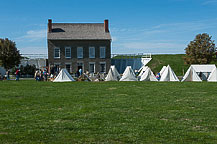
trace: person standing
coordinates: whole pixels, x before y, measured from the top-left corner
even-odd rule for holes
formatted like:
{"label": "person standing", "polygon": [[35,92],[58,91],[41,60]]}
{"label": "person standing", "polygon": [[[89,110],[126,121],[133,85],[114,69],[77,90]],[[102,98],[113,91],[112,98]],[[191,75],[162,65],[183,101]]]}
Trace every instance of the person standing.
{"label": "person standing", "polygon": [[40,75],[39,70],[36,70],[35,75],[36,76],[34,76],[36,81],[39,81],[40,79]]}
{"label": "person standing", "polygon": [[160,72],[158,72],[156,76],[157,80],[159,81],[161,77]]}
{"label": "person standing", "polygon": [[80,67],[79,72],[79,76],[83,75],[82,74],[82,69]]}
{"label": "person standing", "polygon": [[89,76],[89,72],[90,71],[86,70],[86,75]]}
{"label": "person standing", "polygon": [[44,80],[47,81],[47,73],[46,69],[44,69],[43,74]]}
{"label": "person standing", "polygon": [[7,73],[7,80],[10,80],[10,70],[8,70]]}
{"label": "person standing", "polygon": [[40,70],[40,81],[43,81],[43,72],[44,71]]}
{"label": "person standing", "polygon": [[15,73],[16,75],[16,81],[19,81],[20,74],[20,70],[18,68]]}
{"label": "person standing", "polygon": [[76,73],[76,77],[79,77],[80,75],[79,76],[80,72],[79,74],[79,69],[77,69]]}

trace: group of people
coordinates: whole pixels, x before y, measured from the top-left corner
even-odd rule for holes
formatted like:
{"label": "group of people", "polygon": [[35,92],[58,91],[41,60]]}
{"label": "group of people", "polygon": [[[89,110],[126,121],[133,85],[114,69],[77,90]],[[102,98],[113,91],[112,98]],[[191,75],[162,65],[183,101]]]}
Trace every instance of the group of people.
{"label": "group of people", "polygon": [[45,70],[36,70],[34,77],[36,81],[47,81],[48,79],[48,75],[49,75],[47,71],[47,69],[43,69]]}
{"label": "group of people", "polygon": [[[5,75],[2,75],[0,72],[0,80],[10,80],[10,70],[7,70]],[[16,79],[14,80],[19,81],[20,75],[20,70],[18,69],[16,69],[15,73]]]}

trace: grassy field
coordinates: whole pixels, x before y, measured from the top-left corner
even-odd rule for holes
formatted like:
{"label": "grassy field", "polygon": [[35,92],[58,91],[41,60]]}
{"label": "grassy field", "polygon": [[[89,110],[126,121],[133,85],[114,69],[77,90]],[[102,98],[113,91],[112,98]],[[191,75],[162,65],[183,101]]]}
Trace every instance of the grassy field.
{"label": "grassy field", "polygon": [[163,82],[99,82],[98,83],[90,82],[55,83],[47,82],[23,81],[18,82],[14,81],[0,81],[0,143],[82,143],[174,143],[196,143],[217,143],[217,84],[204,82],[200,83],[187,82],[183,83]]}

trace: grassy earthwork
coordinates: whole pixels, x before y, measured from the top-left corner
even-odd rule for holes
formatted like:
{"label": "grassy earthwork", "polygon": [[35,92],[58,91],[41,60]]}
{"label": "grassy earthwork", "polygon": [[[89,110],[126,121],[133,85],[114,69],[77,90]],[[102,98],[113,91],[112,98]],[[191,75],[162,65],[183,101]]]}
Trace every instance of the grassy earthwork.
{"label": "grassy earthwork", "polygon": [[0,81],[0,143],[82,143],[186,143],[217,143],[217,84],[204,82],[200,83],[186,82],[183,83],[179,82],[79,82],[63,83],[37,82],[31,81]]}

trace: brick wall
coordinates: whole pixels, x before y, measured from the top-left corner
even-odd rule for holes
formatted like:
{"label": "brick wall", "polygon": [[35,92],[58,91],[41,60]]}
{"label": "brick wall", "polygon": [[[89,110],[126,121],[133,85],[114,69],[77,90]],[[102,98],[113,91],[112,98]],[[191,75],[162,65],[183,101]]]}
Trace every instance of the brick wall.
{"label": "brick wall", "polygon": [[[95,72],[99,72],[100,70],[100,62],[106,62],[106,71],[107,73],[109,69],[111,64],[111,41],[109,40],[48,40],[48,62],[50,66],[54,65],[56,63],[60,63],[60,67],[63,68],[65,68],[65,64],[67,63],[71,64],[71,72],[74,73],[77,71],[77,64],[78,62],[82,62],[84,66],[83,69],[84,71],[89,70],[89,62],[95,62]],[[60,59],[54,59],[54,49],[55,47],[59,47],[60,49]],[[105,46],[106,48],[106,57],[104,58],[100,58],[100,48],[101,46]],[[65,47],[71,47],[71,59],[65,58]],[[95,58],[89,58],[89,47],[91,47],[91,46],[95,47]],[[83,47],[83,58],[77,58],[77,47]]]}

